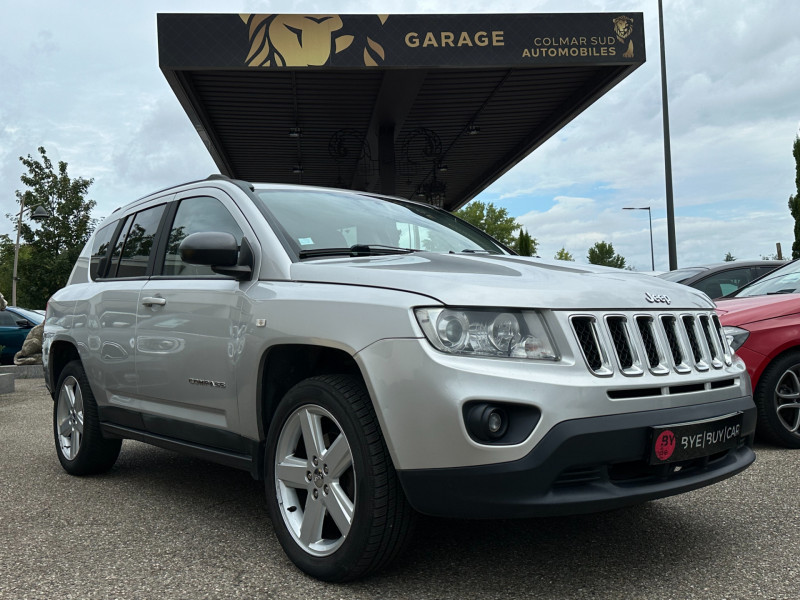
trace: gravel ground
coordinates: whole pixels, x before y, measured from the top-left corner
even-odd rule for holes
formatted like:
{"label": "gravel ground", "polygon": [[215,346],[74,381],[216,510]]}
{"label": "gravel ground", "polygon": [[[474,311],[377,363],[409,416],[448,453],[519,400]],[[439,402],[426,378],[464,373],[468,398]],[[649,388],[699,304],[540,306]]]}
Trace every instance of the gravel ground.
{"label": "gravel ground", "polygon": [[469,521],[421,519],[411,550],[386,571],[356,584],[334,585],[314,581],[297,571],[284,555],[273,534],[260,484],[244,473],[126,440],[115,468],[103,477],[74,478],[63,472],[56,458],[51,431],[52,404],[41,379],[16,381],[16,392],[0,396],[0,599],[181,598],[349,599],[596,598],[622,599],[745,598],[800,599],[800,452],[758,445],[756,464],[740,475],[709,488],[623,510],[587,516],[516,521]]}

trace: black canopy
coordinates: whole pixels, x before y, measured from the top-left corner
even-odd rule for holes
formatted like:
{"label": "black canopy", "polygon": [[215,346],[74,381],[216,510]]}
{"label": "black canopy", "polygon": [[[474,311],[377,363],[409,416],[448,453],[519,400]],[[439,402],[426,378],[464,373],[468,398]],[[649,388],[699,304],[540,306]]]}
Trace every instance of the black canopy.
{"label": "black canopy", "polygon": [[531,152],[645,60],[642,13],[592,14],[356,15],[158,14],[160,67],[223,174],[251,181],[286,182],[366,190],[425,200],[452,210],[464,204]]}

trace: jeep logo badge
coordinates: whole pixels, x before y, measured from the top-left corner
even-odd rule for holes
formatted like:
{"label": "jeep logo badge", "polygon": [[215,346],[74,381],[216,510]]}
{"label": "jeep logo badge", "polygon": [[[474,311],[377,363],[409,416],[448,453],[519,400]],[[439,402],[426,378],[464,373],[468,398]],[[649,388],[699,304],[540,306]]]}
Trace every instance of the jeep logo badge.
{"label": "jeep logo badge", "polygon": [[671,304],[671,300],[669,296],[661,294],[652,295],[648,293],[645,293],[645,297],[648,302],[653,303],[662,303]]}

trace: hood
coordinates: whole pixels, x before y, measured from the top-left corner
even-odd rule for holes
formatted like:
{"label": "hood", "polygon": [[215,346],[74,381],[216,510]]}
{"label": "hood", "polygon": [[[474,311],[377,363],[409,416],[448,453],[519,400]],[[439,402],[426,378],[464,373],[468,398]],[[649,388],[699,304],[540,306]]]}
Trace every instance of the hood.
{"label": "hood", "polygon": [[750,323],[793,314],[800,313],[800,294],[779,294],[716,300],[718,314],[723,325],[741,326]]}
{"label": "hood", "polygon": [[[445,254],[418,252],[410,254],[355,258],[312,260],[292,264],[291,273],[294,280],[369,286],[401,290],[424,295],[450,306],[472,306],[533,307],[570,310],[707,309],[714,307],[706,295],[696,290],[648,275],[593,265],[579,265],[562,261],[546,261],[525,257],[479,254]],[[668,296],[669,304],[663,299],[659,302],[648,302],[645,297]]]}

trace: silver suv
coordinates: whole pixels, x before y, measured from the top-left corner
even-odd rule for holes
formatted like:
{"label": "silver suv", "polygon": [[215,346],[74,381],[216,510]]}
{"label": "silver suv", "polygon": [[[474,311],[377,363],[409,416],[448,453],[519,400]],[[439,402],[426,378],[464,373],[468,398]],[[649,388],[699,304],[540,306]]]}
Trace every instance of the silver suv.
{"label": "silver suv", "polygon": [[339,581],[357,578],[384,566],[406,543],[415,513],[466,518],[513,518],[602,511],[696,489],[734,475],[752,463],[755,411],[744,363],[730,351],[709,297],[695,290],[636,273],[519,257],[480,231],[440,209],[408,201],[334,189],[247,183],[216,176],[151,194],[114,212],[97,230],[76,263],[67,286],[50,298],[43,345],[46,380],[54,400],[54,440],[59,460],[67,472],[80,476],[108,471],[116,461],[123,439],[133,439],[243,469],[265,483],[269,510],[279,542],[298,568],[322,580]]}

